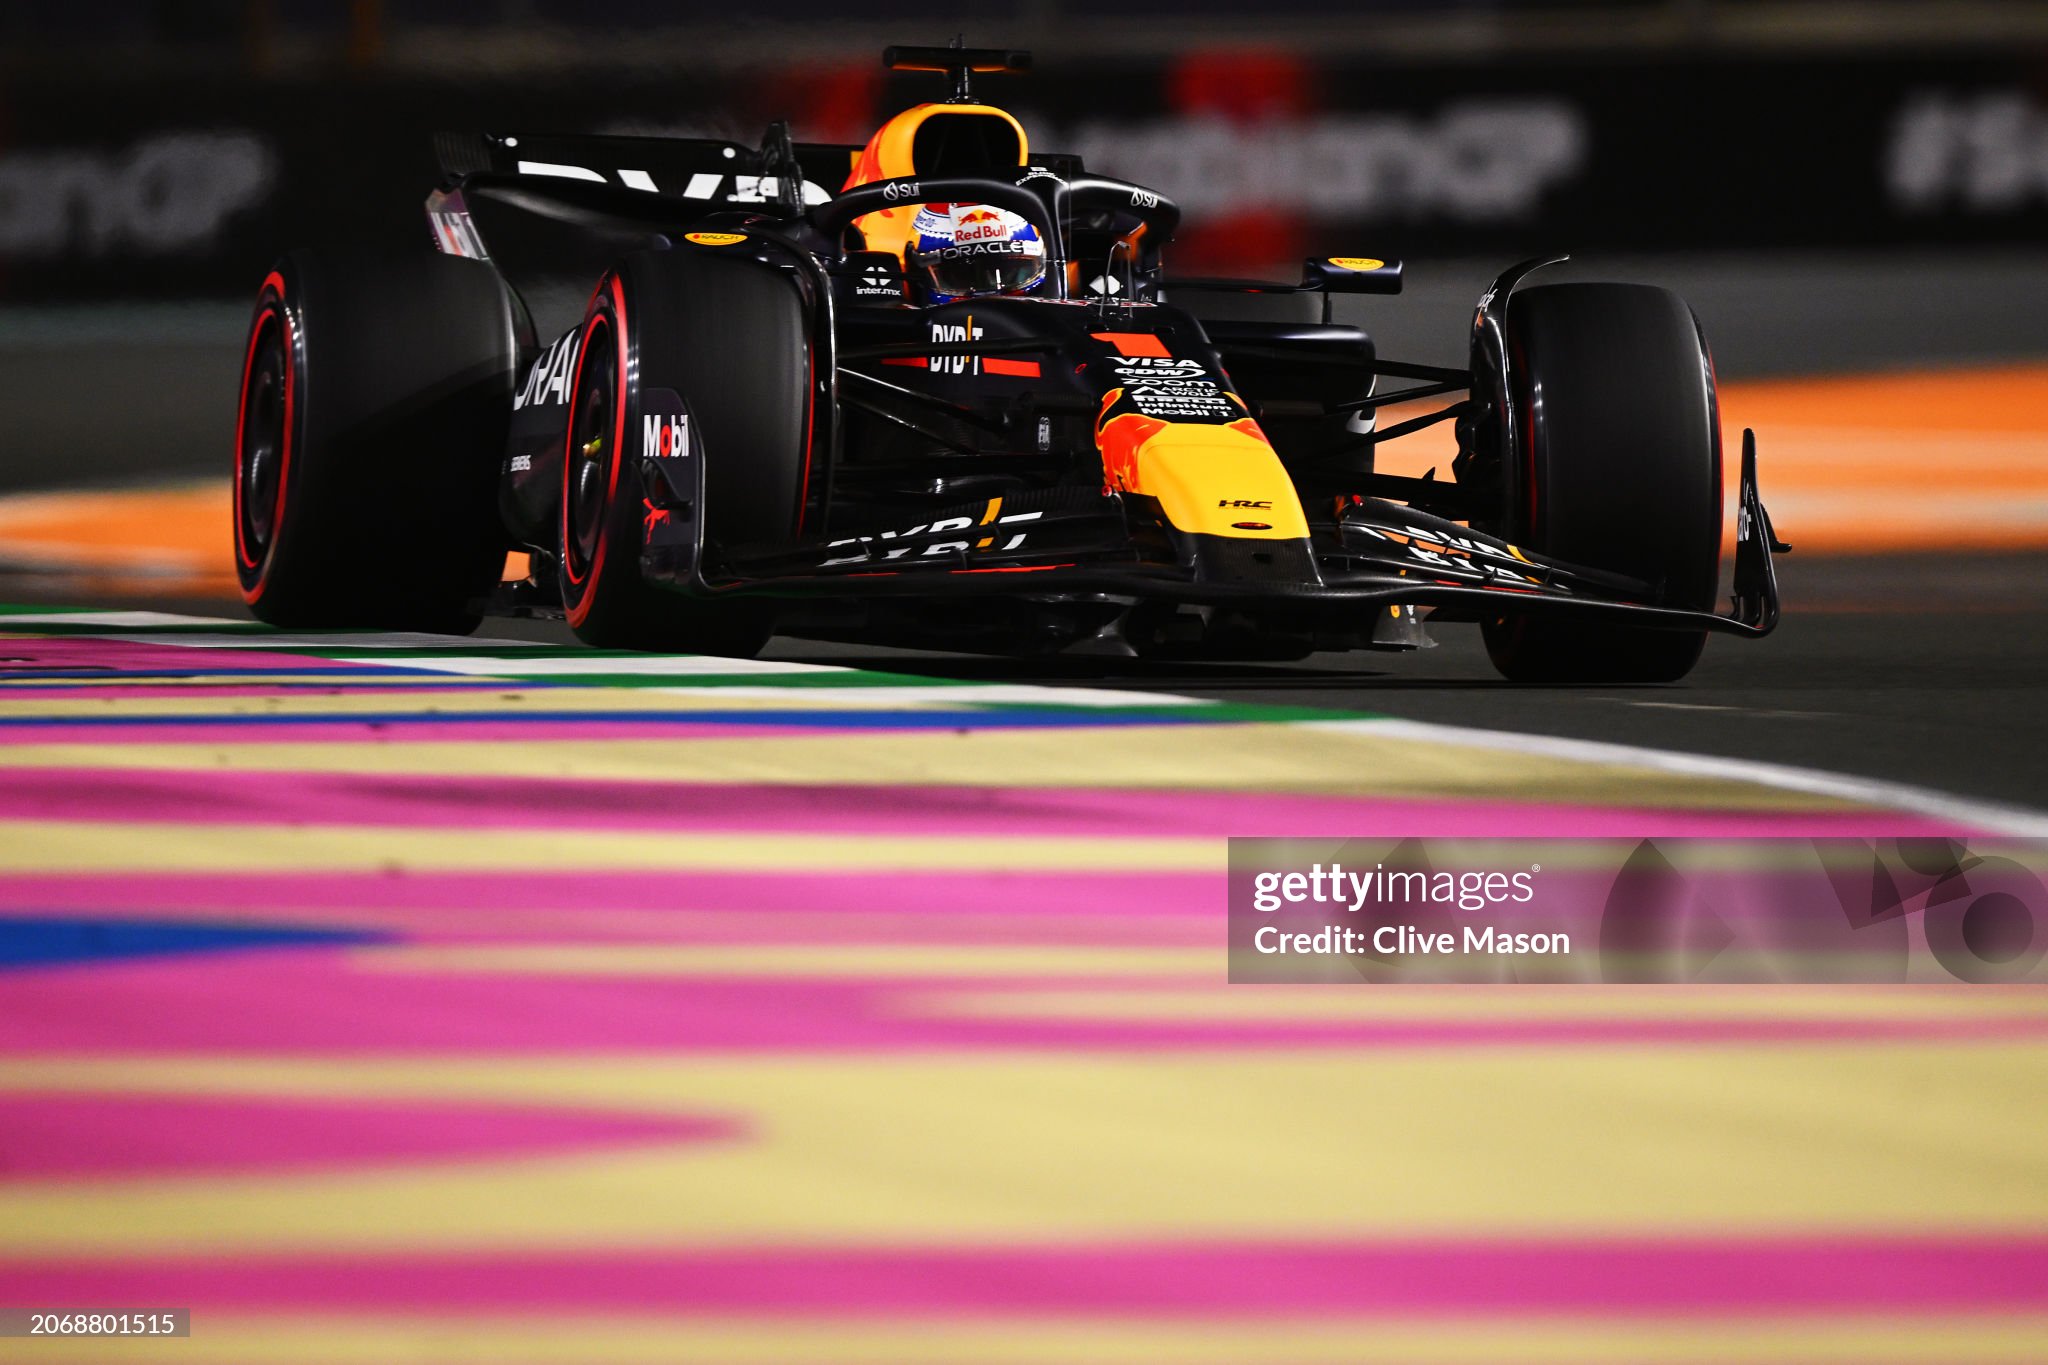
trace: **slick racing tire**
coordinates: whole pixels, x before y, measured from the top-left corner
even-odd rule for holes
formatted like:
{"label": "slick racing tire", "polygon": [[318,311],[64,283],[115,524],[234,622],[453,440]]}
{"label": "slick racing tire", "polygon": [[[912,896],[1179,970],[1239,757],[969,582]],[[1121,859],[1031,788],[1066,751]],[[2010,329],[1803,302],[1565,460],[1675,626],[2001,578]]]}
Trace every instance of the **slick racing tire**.
{"label": "slick racing tire", "polygon": [[233,504],[235,565],[243,598],[257,619],[285,628],[361,628],[469,633],[480,620],[476,607],[500,575],[507,544],[496,510],[496,481],[506,442],[516,356],[514,301],[494,270],[479,261],[436,255],[385,263],[300,252],[284,257],[262,283],[246,342],[235,441]]}
{"label": "slick racing tire", "polygon": [[[1711,611],[1719,583],[1722,505],[1721,447],[1712,366],[1696,320],[1681,297],[1657,287],[1608,283],[1575,283],[1531,288],[1512,296],[1507,324],[1511,376],[1521,428],[1523,468],[1504,483],[1511,490],[1502,520],[1509,539],[1569,563],[1613,571],[1658,585],[1660,606]],[[1660,683],[1681,679],[1699,660],[1707,631],[1651,629],[1553,616],[1488,619],[1482,629],[1491,661],[1508,680],[1533,683]]]}
{"label": "slick racing tire", "polygon": [[799,531],[806,492],[812,415],[809,341],[803,302],[788,275],[757,263],[678,249],[634,254],[602,281],[587,312],[575,366],[564,468],[559,564],[565,616],[580,640],[597,647],[746,657],[758,653],[774,629],[773,603],[752,599],[708,599],[646,582],[639,566],[645,527],[659,512],[645,496],[641,476],[643,399],[659,390],[679,398],[704,482],[701,517],[705,545],[786,543]]}

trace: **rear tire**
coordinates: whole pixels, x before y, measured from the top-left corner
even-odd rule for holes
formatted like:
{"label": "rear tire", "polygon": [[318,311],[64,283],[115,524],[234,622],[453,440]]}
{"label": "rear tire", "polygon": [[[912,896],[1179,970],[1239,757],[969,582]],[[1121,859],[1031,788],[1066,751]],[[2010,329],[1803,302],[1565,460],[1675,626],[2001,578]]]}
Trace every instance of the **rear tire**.
{"label": "rear tire", "polygon": [[233,503],[236,566],[243,597],[257,619],[284,628],[364,628],[469,633],[481,618],[476,608],[498,579],[508,542],[496,513],[496,485],[511,409],[516,343],[513,297],[492,268],[480,262],[435,254],[387,263],[325,257],[302,251],[286,256],[263,282],[249,331],[238,412]]}
{"label": "rear tire", "polygon": [[667,388],[681,397],[704,476],[703,524],[707,544],[773,543],[793,538],[801,522],[811,430],[810,351],[803,302],[787,275],[752,262],[709,258],[695,250],[636,253],[601,283],[586,316],[577,360],[564,467],[559,563],[565,615],[579,639],[596,647],[746,657],[758,653],[773,632],[775,608],[761,599],[704,599],[647,583],[639,571],[645,520],[654,510],[646,500],[639,472],[643,392]]}
{"label": "rear tire", "polygon": [[[1711,361],[1693,313],[1670,291],[1643,285],[1594,283],[1542,286],[1515,293],[1509,304],[1510,375],[1521,417],[1524,464],[1502,519],[1508,539],[1560,559],[1657,583],[1659,606],[1711,611],[1719,586],[1722,503],[1720,431]],[[1505,678],[1524,683],[1661,683],[1682,679],[1699,660],[1707,631],[1650,629],[1593,621],[1534,616],[1487,620],[1482,627],[1489,657]]]}

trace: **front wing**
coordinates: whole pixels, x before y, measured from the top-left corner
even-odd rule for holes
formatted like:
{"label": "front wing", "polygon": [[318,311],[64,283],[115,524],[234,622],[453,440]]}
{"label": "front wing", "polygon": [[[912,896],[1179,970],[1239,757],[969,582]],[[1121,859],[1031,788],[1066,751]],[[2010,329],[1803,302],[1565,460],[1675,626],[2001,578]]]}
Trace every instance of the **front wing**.
{"label": "front wing", "polygon": [[644,461],[643,480],[649,494],[642,566],[648,580],[694,595],[766,594],[781,597],[944,597],[978,595],[1083,598],[1259,608],[1297,617],[1354,618],[1359,608],[1433,607],[1436,620],[1542,614],[1606,619],[1641,627],[1766,635],[1778,624],[1779,602],[1772,553],[1791,548],[1776,540],[1757,488],[1754,437],[1746,431],[1739,488],[1734,593],[1728,614],[1658,606],[1659,585],[1527,552],[1490,535],[1388,501],[1358,500],[1333,522],[1316,525],[1307,543],[1188,537],[1171,546],[1154,530],[1149,541],[1122,497],[1085,494],[1005,503],[1003,499],[930,517],[921,525],[799,546],[705,551],[697,514],[702,505],[694,458]]}

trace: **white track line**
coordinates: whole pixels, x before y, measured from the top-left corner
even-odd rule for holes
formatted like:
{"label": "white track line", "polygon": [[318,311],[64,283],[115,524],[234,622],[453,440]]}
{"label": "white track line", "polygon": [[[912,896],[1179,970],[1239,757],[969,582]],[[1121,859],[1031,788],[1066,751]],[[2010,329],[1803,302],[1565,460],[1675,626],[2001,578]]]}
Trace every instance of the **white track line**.
{"label": "white track line", "polygon": [[1621,765],[1686,776],[1739,781],[1772,788],[1819,795],[1926,816],[1971,829],[2017,837],[2048,837],[2048,812],[1993,802],[1980,801],[1924,787],[1759,761],[1676,752],[1615,743],[1460,727],[1397,719],[1296,722],[1309,728],[1612,765]]}
{"label": "white track line", "polygon": [[[526,650],[545,647],[542,641],[483,639],[411,632],[349,634],[345,633],[199,632],[123,633],[111,631],[98,637],[124,643],[167,645],[198,649],[310,652],[332,649],[380,650],[400,652],[452,647],[487,649]],[[32,631],[35,618],[11,618],[5,623],[9,629]]]}
{"label": "white track line", "polygon": [[519,678],[539,676],[632,675],[689,677],[696,676],[753,676],[851,674],[858,670],[841,666],[715,656],[679,655],[586,655],[527,658],[495,656],[481,653],[471,656],[413,656],[398,650],[377,660],[391,667],[472,676]]}
{"label": "white track line", "polygon": [[207,617],[142,610],[134,611],[0,612],[0,627],[10,630],[30,630],[39,624],[84,625],[106,627],[109,631],[127,628],[138,629],[159,626],[193,626],[204,625],[235,626],[249,623],[228,618]]}
{"label": "white track line", "polygon": [[[1387,718],[1290,722],[1312,729],[1629,767],[1686,776],[1744,782],[1769,788],[1813,794],[1950,821],[1963,828],[2018,837],[2048,837],[2048,812],[2000,803],[1980,801],[1924,787],[1760,761],[1693,754],[1628,745]],[[931,686],[844,689],[871,702],[962,701],[1091,706],[1203,704],[1203,699],[1160,693],[1048,687],[1034,684],[939,684]],[[250,634],[223,635],[167,633],[101,637],[228,649],[378,647],[399,651],[448,642],[449,637],[406,634],[306,636]],[[153,612],[0,614],[0,625],[24,629],[36,622],[121,626],[217,624],[218,619]],[[734,661],[651,656],[643,667],[656,674],[673,670],[686,674],[710,667],[729,673]],[[828,666],[755,661],[753,671],[856,671]],[[563,663],[535,660],[509,666],[573,674],[586,666],[581,659]],[[590,672],[639,671],[630,659],[589,660]],[[537,641],[465,640],[481,650],[532,647]],[[720,688],[729,695],[787,696],[787,688]],[[494,661],[484,658],[439,660],[447,672]],[[400,662],[402,668],[430,667],[426,660]],[[656,688],[659,692],[695,690]]]}
{"label": "white track line", "polygon": [[[954,683],[938,680],[928,683],[905,685],[802,686],[742,685],[651,687],[644,690],[661,695],[704,697],[781,699],[849,707],[988,705],[1031,705],[1064,708],[1148,708],[1209,707],[1218,704],[1206,699],[1154,692],[1024,684]],[[972,715],[963,715],[963,724],[969,723]]]}

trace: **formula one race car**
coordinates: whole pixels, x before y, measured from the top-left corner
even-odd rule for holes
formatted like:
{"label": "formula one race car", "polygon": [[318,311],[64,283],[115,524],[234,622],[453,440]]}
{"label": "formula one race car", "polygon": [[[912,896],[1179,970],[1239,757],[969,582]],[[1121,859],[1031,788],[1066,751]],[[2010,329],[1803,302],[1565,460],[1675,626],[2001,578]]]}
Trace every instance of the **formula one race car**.
{"label": "formula one race car", "polygon": [[[1003,652],[1042,651],[1092,639],[1146,657],[1285,658],[1323,649],[1416,647],[1427,622],[1478,622],[1497,667],[1512,680],[1671,681],[1693,667],[1709,630],[1763,636],[1778,619],[1771,526],[1756,491],[1753,438],[1744,438],[1732,611],[1718,616],[1723,475],[1713,370],[1693,313],[1671,292],[1628,283],[1517,287],[1548,259],[1515,265],[1479,300],[1468,371],[1389,361],[1361,328],[1331,321],[1331,295],[1398,293],[1400,262],[1347,256],[1308,261],[1301,284],[1166,279],[1161,258],[1181,215],[1165,193],[1086,172],[1075,157],[1034,153],[1018,120],[969,96],[970,73],[1025,69],[1028,53],[960,48],[890,48],[892,68],[951,73],[953,98],[899,113],[865,147],[799,143],[777,124],[758,149],[714,140],[589,136],[443,136],[436,145],[447,179],[426,203],[439,253],[393,264],[294,252],[264,279],[248,337],[237,432],[234,511],[237,568],[251,610],[276,625],[472,630],[482,613],[562,613],[580,638],[599,647],[747,654],[773,634]],[[608,253],[578,325],[545,337],[478,225],[506,209]],[[1375,472],[1377,445],[1444,420],[1457,423],[1458,453],[1445,480]],[[1387,405],[1441,396],[1447,407],[1384,427],[1373,419]]]}

